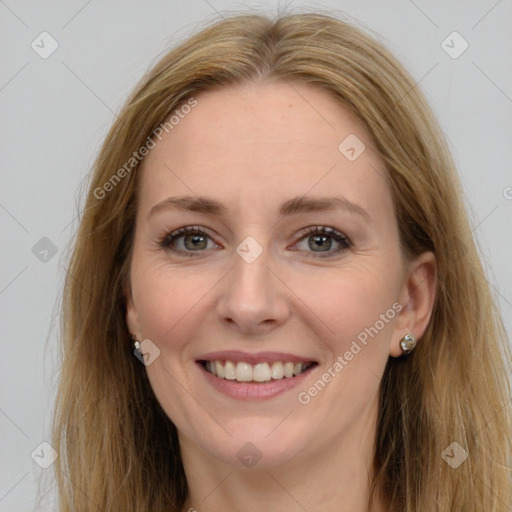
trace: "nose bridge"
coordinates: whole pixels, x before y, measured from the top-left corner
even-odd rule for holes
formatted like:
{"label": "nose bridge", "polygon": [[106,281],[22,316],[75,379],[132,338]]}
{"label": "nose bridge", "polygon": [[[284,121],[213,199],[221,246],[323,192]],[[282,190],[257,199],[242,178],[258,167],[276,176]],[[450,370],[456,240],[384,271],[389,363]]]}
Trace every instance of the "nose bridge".
{"label": "nose bridge", "polygon": [[223,287],[219,302],[218,313],[221,320],[236,324],[243,331],[250,331],[257,330],[272,323],[277,325],[285,320],[288,308],[284,297],[282,288],[270,269],[273,261],[272,252],[269,247],[270,241],[269,235],[263,232],[259,235],[246,237],[236,248],[232,256],[233,260],[232,269]]}
{"label": "nose bridge", "polygon": [[231,293],[237,298],[237,302],[247,311],[256,311],[264,308],[266,303],[272,299],[272,291],[273,283],[270,282],[271,278],[269,268],[271,261],[268,241],[263,241],[261,236],[257,237],[262,241],[262,245],[252,236],[248,236],[236,247],[233,264],[234,266],[231,281]]}

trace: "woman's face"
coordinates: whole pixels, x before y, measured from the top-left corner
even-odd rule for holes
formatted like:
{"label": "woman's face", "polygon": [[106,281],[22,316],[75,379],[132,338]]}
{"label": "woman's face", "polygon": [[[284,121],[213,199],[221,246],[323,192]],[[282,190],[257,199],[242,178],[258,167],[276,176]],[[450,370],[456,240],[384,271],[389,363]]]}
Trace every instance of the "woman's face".
{"label": "woman's face", "polygon": [[399,339],[413,327],[409,310],[410,286],[400,250],[398,230],[384,168],[364,127],[324,91],[305,85],[276,82],[232,87],[196,95],[197,105],[159,141],[143,162],[128,298],[127,320],[130,331],[140,339],[149,357],[146,368],[155,396],[178,429],[182,447],[239,466],[269,468],[293,459],[309,461],[343,445],[359,446],[370,442],[378,408],[378,388],[389,355],[400,355]]}

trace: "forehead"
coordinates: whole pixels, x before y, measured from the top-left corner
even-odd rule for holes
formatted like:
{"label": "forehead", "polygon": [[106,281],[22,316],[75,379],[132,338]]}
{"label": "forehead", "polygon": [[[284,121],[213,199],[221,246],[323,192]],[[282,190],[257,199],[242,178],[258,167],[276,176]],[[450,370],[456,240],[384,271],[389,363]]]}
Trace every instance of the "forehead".
{"label": "forehead", "polygon": [[391,199],[385,179],[385,169],[362,122],[325,91],[306,84],[274,82],[244,84],[201,93],[196,96],[197,105],[186,114],[181,114],[179,122],[167,133],[145,159],[142,166],[141,195],[140,208],[147,209],[168,195],[192,195],[213,197],[228,205],[233,214],[240,214],[242,209],[259,207],[269,212],[290,197],[308,195],[319,196],[340,194],[367,205],[369,210],[380,207],[391,208]]}

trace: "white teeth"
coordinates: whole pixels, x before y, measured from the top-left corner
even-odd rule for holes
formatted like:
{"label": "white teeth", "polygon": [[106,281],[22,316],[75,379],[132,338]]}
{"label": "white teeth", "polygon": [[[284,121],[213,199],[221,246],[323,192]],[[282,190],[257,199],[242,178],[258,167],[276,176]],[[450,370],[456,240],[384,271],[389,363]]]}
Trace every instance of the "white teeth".
{"label": "white teeth", "polygon": [[226,361],[224,367],[224,378],[228,380],[236,380],[236,369],[234,363],[230,361]]}
{"label": "white teeth", "polygon": [[225,371],[224,367],[220,361],[215,361],[214,366],[215,364],[216,371],[216,375],[221,378],[224,378],[225,376]]}
{"label": "white teeth", "polygon": [[271,380],[271,372],[269,364],[265,362],[266,363],[259,363],[253,366],[253,380],[258,382],[262,382]]}
{"label": "white teeth", "polygon": [[286,362],[283,367],[284,369],[284,377],[289,378],[293,377],[294,363],[292,362]]}
{"label": "white teeth", "polygon": [[243,362],[238,362],[236,368],[236,380],[245,382],[249,382],[253,380],[253,372],[252,367],[250,364]]}
{"label": "white teeth", "polygon": [[284,375],[284,371],[283,364],[282,362],[275,362],[272,364],[271,371],[271,375],[272,379],[282,379]]}
{"label": "white teeth", "polygon": [[236,363],[230,360],[224,361],[215,360],[217,361],[206,361],[205,368],[208,372],[220,378],[242,382],[269,382],[272,380],[279,380],[283,378],[291,378],[299,375],[312,365],[309,363],[282,362],[278,361],[271,363],[264,362],[253,365],[240,361]]}

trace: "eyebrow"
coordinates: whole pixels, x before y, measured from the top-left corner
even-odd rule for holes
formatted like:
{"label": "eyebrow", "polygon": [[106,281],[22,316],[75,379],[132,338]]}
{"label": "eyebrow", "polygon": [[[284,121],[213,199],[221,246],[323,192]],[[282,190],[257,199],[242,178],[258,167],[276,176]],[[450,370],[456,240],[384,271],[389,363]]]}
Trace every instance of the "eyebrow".
{"label": "eyebrow", "polygon": [[[288,200],[281,204],[279,211],[280,217],[288,216],[308,212],[315,212],[332,211],[337,209],[341,209],[361,216],[366,222],[371,223],[372,219],[366,210],[359,205],[343,197],[308,198],[299,196]],[[147,218],[161,211],[171,209],[176,209],[220,216],[225,215],[228,211],[227,207],[218,201],[209,198],[197,196],[181,196],[177,197],[169,197],[152,207]]]}

